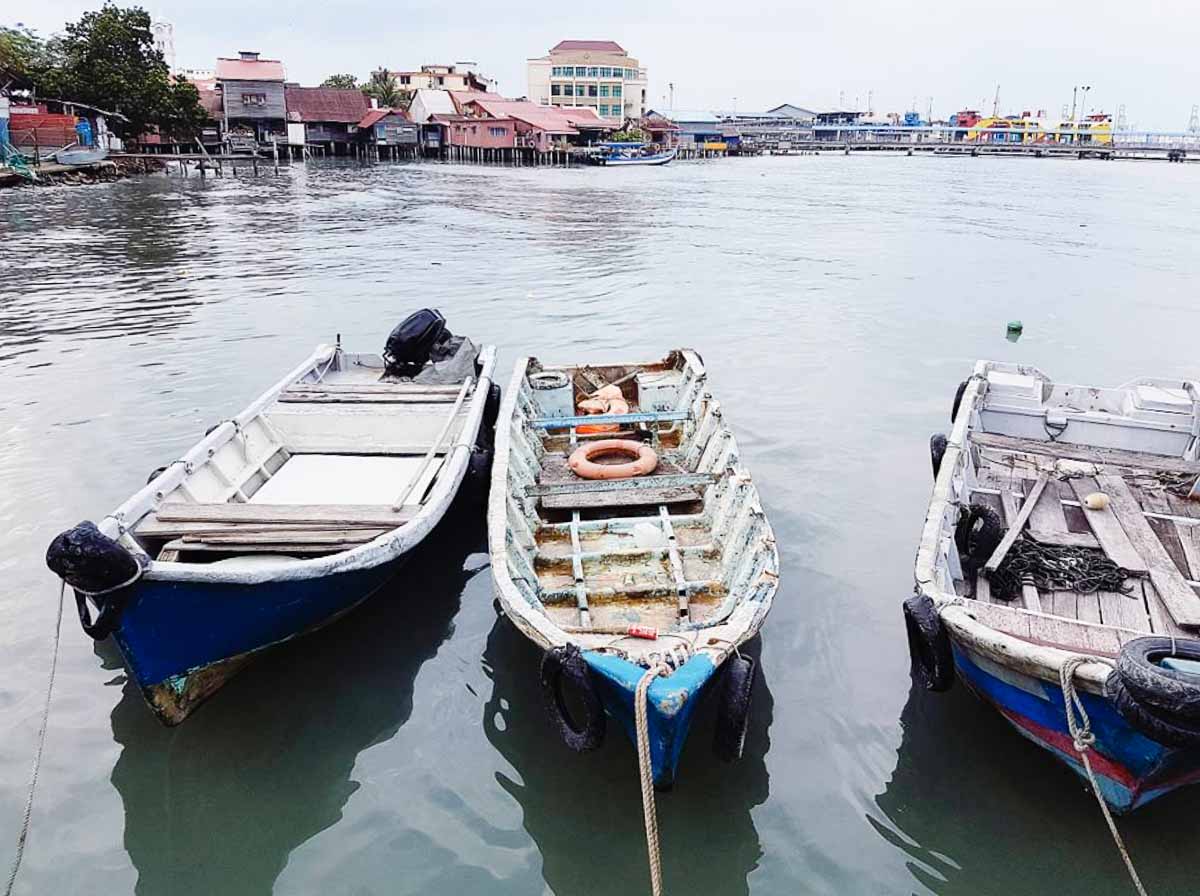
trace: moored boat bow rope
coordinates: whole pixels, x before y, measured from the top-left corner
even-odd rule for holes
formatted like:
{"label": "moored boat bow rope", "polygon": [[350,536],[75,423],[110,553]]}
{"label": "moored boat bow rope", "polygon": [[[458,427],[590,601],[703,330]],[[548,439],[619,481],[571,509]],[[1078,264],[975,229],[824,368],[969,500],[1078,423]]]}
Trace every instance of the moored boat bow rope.
{"label": "moored boat bow rope", "polygon": [[1115,822],[1100,789],[1089,759],[1088,754],[1095,741],[1087,712],[1075,688],[1074,673],[1079,666],[1089,663],[1099,663],[1115,668],[1114,664],[1106,658],[1076,655],[1068,658],[1060,668],[1060,683],[1063,694],[1066,718],[1073,745],[1080,757],[1095,796],[1137,892],[1141,896],[1148,896],[1124,843],[1116,827]]}
{"label": "moored boat bow rope", "polygon": [[651,896],[662,896],[661,860],[649,740],[647,703],[649,687],[656,677],[670,675],[671,667],[664,663],[658,663],[646,671],[637,684],[634,701],[637,748],[645,826],[651,881]]}

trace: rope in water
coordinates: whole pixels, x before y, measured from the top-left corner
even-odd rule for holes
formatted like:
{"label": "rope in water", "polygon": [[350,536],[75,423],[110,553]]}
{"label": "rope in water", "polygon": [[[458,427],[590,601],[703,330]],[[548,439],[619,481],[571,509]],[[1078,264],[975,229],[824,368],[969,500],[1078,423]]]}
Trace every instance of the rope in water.
{"label": "rope in water", "polygon": [[655,678],[670,673],[670,668],[665,664],[657,664],[645,672],[638,682],[635,694],[635,725],[645,829],[650,870],[652,896],[662,896],[661,860],[649,739],[647,704],[649,687]]}
{"label": "rope in water", "polygon": [[1074,684],[1075,671],[1081,665],[1094,662],[1114,667],[1113,663],[1105,658],[1080,656],[1072,656],[1065,661],[1060,669],[1060,683],[1063,692],[1067,723],[1074,747],[1080,757],[1095,796],[1137,892],[1141,896],[1148,896],[1125,845],[1117,829],[1110,810],[1101,792],[1087,753],[1095,743],[1095,737],[1091,730],[1090,719]]}
{"label": "rope in water", "polygon": [[15,857],[4,892],[4,896],[10,896],[21,864],[31,822],[34,798],[47,730],[53,689],[57,666],[61,636],[65,590],[66,584],[64,580],[60,589],[49,677],[37,741],[31,777]]}

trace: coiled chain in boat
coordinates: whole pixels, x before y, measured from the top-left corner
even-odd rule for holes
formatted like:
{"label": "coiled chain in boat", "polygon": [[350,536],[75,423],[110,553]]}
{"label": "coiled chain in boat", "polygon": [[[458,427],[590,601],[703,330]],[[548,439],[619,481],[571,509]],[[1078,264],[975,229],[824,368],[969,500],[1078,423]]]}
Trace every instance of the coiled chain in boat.
{"label": "coiled chain in boat", "polygon": [[1127,594],[1132,590],[1125,580],[1137,574],[1118,566],[1101,549],[1075,546],[1045,545],[1022,536],[1012,546],[999,568],[988,576],[992,596],[1009,602],[1019,597],[1023,585],[1032,584],[1042,591],[1072,591],[1083,594],[1105,591]]}

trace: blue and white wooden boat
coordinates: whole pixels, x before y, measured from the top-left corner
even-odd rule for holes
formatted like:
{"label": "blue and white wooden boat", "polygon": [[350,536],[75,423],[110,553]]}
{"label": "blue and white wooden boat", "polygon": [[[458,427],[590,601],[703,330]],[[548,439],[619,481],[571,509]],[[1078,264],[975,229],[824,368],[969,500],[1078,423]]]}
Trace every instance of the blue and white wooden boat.
{"label": "blue and white wooden boat", "polygon": [[644,166],[665,165],[677,156],[677,149],[667,149],[659,151],[651,151],[646,143],[621,142],[600,144],[598,150],[588,155],[589,162],[603,166]]}
{"label": "blue and white wooden boat", "polygon": [[[1059,384],[1036,368],[980,361],[954,401],[953,431],[931,440],[936,479],[916,563],[916,594],[904,604],[916,675],[930,690],[945,690],[956,677],[998,712],[1021,734],[1086,778],[1087,772],[1067,719],[1062,675],[1064,664],[1076,657],[1065,675],[1087,712],[1095,744],[1087,752],[1100,794],[1115,811],[1130,811],[1180,786],[1200,780],[1200,610],[1200,502],[1195,499],[1200,471],[1200,390],[1191,381],[1139,379],[1111,389]],[[1084,569],[1092,576],[1107,565],[1110,577],[1100,588],[1073,573],[1065,579],[1045,578],[1046,563],[1027,559],[1041,553],[1061,568]],[[1005,577],[1010,554],[1025,557],[1020,578]]]}
{"label": "blue and white wooden boat", "polygon": [[[759,632],[777,591],[779,563],[773,533],[718,402],[711,396],[702,359],[692,350],[679,350],[656,362],[545,367],[530,357],[518,360],[499,416],[489,509],[489,539],[498,608],[527,637],[544,649],[542,680],[548,711],[568,746],[582,752],[600,745],[610,715],[636,740],[634,702],[638,683],[652,666],[664,673],[649,683],[647,713],[650,758],[656,786],[670,786],[697,704],[710,692],[719,701],[716,752],[727,760],[741,757],[755,668],[737,648]],[[615,437],[639,440],[658,452],[658,467],[649,475],[619,480],[580,480],[567,465],[567,456],[587,441]],[[578,417],[577,400],[606,385],[620,386],[628,413]],[[586,431],[597,427],[619,426],[619,433]],[[567,709],[578,699],[583,711]]]}
{"label": "blue and white wooden boat", "polygon": [[356,606],[393,575],[404,556],[425,538],[444,515],[467,476],[487,475],[479,460],[490,446],[490,422],[498,407],[498,390],[492,386],[496,350],[455,339],[453,349],[406,378],[385,377],[381,355],[348,353],[339,345],[321,347],[233,418],[218,424],[176,461],[154,472],[146,485],[94,527],[87,522],[57,537],[47,556],[52,569],[74,588],[84,630],[98,639],[111,635],[149,704],[164,724],[177,724],[235,674],[256,652],[320,627]]}

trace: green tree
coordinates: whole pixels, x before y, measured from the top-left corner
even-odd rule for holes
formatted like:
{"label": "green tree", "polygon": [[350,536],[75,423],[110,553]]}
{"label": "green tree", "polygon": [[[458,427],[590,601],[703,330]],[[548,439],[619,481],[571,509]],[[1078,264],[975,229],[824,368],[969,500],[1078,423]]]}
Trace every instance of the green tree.
{"label": "green tree", "polygon": [[381,68],[372,72],[367,83],[363,86],[362,90],[365,95],[376,100],[381,107],[397,107],[401,102],[403,97],[396,84],[394,76],[386,68]]}
{"label": "green tree", "polygon": [[14,27],[0,26],[0,90],[12,86],[24,87],[33,82],[38,74],[45,66],[45,43],[36,34],[18,22]]}
{"label": "green tree", "polygon": [[328,77],[319,86],[327,88],[350,89],[355,89],[359,87],[357,79],[353,74],[334,74]]}
{"label": "green tree", "polygon": [[121,112],[129,121],[111,121],[113,130],[125,136],[137,136],[155,125],[171,136],[186,140],[196,133],[206,118],[194,86],[171,76],[160,52],[154,47],[149,14],[141,7],[121,8],[107,2],[100,10],[87,12],[76,22],[66,24],[65,32],[46,44],[47,68],[35,78],[39,92],[46,97],[77,101],[100,109]]}

